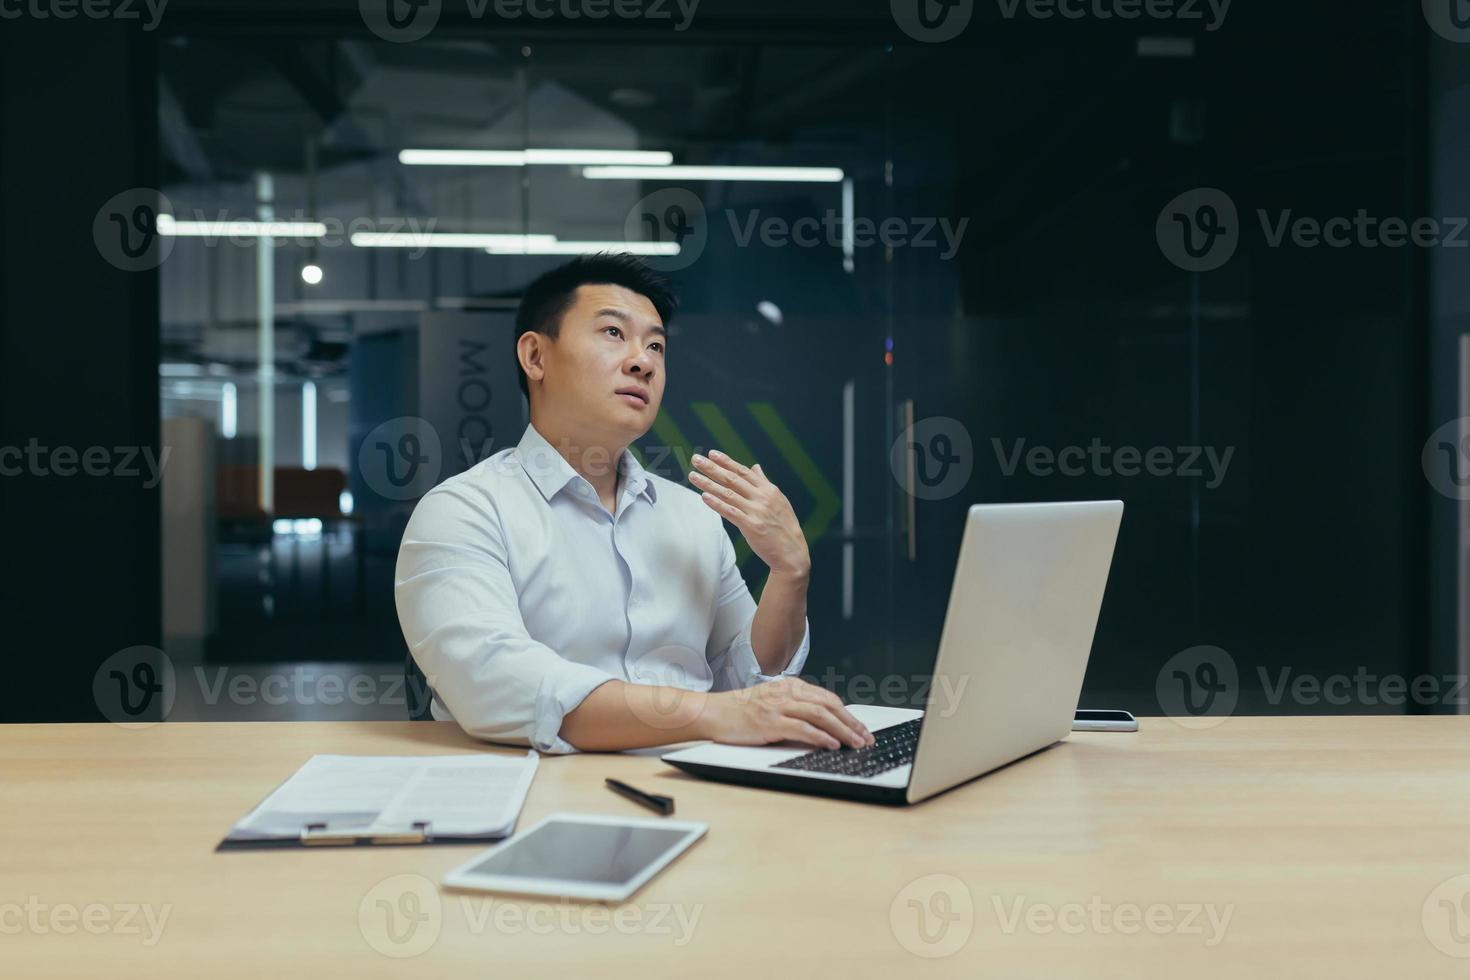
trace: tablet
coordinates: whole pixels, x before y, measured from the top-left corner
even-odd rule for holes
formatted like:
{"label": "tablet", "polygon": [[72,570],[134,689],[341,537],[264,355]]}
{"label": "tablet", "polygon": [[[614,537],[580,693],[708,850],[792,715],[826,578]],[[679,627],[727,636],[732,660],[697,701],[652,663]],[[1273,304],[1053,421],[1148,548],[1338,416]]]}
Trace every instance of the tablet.
{"label": "tablet", "polygon": [[707,824],[654,818],[633,818],[564,813],[555,813],[448,873],[443,881],[449,887],[604,901],[625,900],[707,832]]}

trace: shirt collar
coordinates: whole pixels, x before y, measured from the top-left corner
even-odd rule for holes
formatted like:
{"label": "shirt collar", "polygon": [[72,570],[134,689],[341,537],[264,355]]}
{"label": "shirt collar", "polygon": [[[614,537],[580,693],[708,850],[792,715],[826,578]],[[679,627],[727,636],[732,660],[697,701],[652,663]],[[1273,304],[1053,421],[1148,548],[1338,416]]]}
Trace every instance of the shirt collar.
{"label": "shirt collar", "polygon": [[[591,490],[590,484],[574,470],[564,457],[529,423],[517,447],[516,454],[527,475],[548,502],[570,483]],[[625,449],[619,459],[620,481],[620,492],[644,496],[651,504],[656,502],[656,487],[630,449]]]}

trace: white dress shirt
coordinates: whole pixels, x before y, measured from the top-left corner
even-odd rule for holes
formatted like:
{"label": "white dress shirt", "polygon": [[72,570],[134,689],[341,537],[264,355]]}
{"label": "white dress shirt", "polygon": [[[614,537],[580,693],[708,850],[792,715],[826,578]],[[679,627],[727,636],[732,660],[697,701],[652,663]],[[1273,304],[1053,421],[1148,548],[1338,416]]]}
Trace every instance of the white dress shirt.
{"label": "white dress shirt", "polygon": [[[617,512],[610,515],[594,490],[532,425],[518,443],[435,487],[419,502],[405,530],[394,573],[397,612],[408,647],[433,690],[432,717],[456,720],[469,735],[563,754],[576,749],[558,735],[565,716],[599,685],[611,679],[703,691],[743,688],[779,677],[764,675],[749,641],[756,605],[735,563],[734,549],[720,517],[691,489],[645,471],[628,450],[620,457]],[[809,651],[809,622],[801,643],[781,675],[799,675]]]}

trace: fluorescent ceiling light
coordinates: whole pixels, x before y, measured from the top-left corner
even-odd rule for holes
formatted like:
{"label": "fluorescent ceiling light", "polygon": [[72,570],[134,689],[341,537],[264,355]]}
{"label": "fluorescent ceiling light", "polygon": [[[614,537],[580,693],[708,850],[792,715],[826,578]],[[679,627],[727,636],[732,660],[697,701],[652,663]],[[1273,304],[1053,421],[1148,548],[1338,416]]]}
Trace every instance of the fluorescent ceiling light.
{"label": "fluorescent ceiling light", "polygon": [[648,256],[677,256],[681,250],[678,242],[636,242],[632,243],[617,241],[554,241],[549,243],[533,244],[522,246],[496,246],[485,249],[491,255],[576,255],[606,251]]}
{"label": "fluorescent ceiling light", "polygon": [[673,153],[666,151],[575,149],[532,149],[523,150],[407,149],[399,151],[399,163],[406,165],[480,166],[519,167],[529,165],[606,165],[619,164],[663,167],[672,163]]}
{"label": "fluorescent ceiling light", "polygon": [[715,166],[679,166],[657,167],[623,166],[591,166],[583,169],[583,176],[590,179],[653,179],[684,180],[836,183],[843,180],[844,172],[839,168],[803,167]]}
{"label": "fluorescent ceiling light", "polygon": [[357,232],[350,236],[350,243],[355,247],[442,248],[468,248],[519,247],[527,245],[544,245],[556,242],[555,235],[486,234],[464,233],[393,232]]}
{"label": "fluorescent ceiling light", "polygon": [[178,221],[172,215],[158,214],[156,224],[159,235],[178,237],[280,237],[284,238],[323,237],[327,234],[326,224],[318,222],[270,221],[266,222],[245,220],[222,221]]}

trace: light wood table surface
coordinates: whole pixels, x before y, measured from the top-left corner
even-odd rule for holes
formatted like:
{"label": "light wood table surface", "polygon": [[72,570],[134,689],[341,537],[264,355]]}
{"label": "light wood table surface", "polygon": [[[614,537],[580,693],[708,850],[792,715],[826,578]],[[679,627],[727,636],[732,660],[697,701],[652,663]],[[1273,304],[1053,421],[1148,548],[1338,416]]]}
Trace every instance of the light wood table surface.
{"label": "light wood table surface", "polygon": [[709,835],[621,907],[447,892],[437,882],[479,846],[342,848],[214,853],[226,829],[313,753],[418,754],[491,751],[447,723],[170,723],[133,731],[110,725],[0,725],[0,973],[7,977],[416,977],[800,976],[1465,978],[1470,975],[1470,718],[1364,717],[1358,718],[1234,718],[1203,732],[1148,718],[1138,734],[1076,734],[1043,753],[917,806],[903,810],[708,783],[677,773],[654,758],[626,755],[544,756],[520,826],[556,810],[646,816],[647,812],[602,787],[607,775],[677,798],[677,818],[708,822]]}

